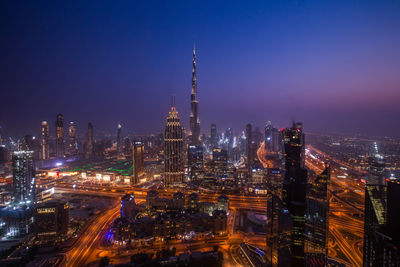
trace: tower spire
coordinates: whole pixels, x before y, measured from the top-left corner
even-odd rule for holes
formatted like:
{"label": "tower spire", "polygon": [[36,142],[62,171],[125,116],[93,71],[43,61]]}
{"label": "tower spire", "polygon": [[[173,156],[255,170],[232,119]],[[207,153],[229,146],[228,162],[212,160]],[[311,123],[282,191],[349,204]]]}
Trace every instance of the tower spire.
{"label": "tower spire", "polygon": [[174,107],[175,105],[175,95],[171,95],[171,107]]}

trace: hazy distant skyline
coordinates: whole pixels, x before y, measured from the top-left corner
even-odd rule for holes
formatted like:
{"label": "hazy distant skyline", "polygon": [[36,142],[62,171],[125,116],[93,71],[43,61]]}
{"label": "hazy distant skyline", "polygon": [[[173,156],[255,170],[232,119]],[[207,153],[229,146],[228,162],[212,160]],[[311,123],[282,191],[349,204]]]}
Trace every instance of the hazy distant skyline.
{"label": "hazy distant skyline", "polygon": [[121,121],[125,134],[158,132],[163,131],[170,104],[170,95],[175,94],[177,110],[186,129],[189,125],[192,55],[193,43],[196,43],[199,109],[202,133],[209,133],[211,122],[216,123],[219,133],[232,126],[236,132],[243,130],[248,121],[261,128],[269,120],[278,127],[288,127],[293,119],[303,122],[306,131],[400,136],[400,2],[390,1],[262,1],[258,2],[232,1],[140,1],[30,2],[2,1],[0,5],[0,26],[2,38],[0,53],[0,86],[1,90],[0,125],[11,135],[38,134],[41,120],[48,120],[53,136],[56,114],[63,113],[66,126],[70,120],[76,122],[81,136],[87,129],[87,123],[92,122],[96,132],[116,133],[117,125]]}

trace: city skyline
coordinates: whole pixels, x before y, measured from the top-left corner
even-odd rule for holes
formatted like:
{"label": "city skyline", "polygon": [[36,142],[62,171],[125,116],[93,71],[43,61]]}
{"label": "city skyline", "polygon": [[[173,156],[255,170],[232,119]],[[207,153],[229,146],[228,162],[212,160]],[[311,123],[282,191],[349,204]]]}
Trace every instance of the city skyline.
{"label": "city skyline", "polygon": [[244,266],[263,267],[400,266],[400,212],[400,123],[400,1],[321,1],[315,0],[247,1],[56,1],[0,1],[0,30],[2,34],[0,76],[0,266],[171,266]]}
{"label": "city skyline", "polygon": [[[191,77],[191,51],[196,43],[198,98],[201,103],[201,133],[208,133],[213,121],[220,131],[232,126],[235,132],[242,132],[249,121],[260,128],[269,120],[280,128],[295,120],[302,120],[307,126],[307,131],[388,136],[399,136],[397,117],[400,112],[397,102],[400,98],[399,51],[395,48],[400,42],[399,3],[369,2],[361,6],[354,3],[311,3],[260,3],[249,6],[232,2],[228,7],[222,3],[208,5],[184,4],[178,7],[153,3],[139,5],[126,3],[114,4],[111,10],[107,3],[72,5],[66,9],[62,3],[33,4],[2,3],[4,39],[0,79],[4,104],[1,108],[0,124],[6,134],[22,136],[28,133],[40,135],[40,121],[49,121],[51,138],[55,136],[53,124],[54,114],[63,113],[66,125],[71,121],[76,122],[78,136],[83,137],[88,122],[92,122],[98,133],[115,133],[115,124],[122,123],[125,134],[136,133],[162,132],[163,118],[169,108],[169,95],[176,94],[176,103],[185,129],[189,129],[190,106],[188,99]],[[27,18],[21,19],[19,14],[25,14]],[[280,109],[283,104],[289,108]]]}

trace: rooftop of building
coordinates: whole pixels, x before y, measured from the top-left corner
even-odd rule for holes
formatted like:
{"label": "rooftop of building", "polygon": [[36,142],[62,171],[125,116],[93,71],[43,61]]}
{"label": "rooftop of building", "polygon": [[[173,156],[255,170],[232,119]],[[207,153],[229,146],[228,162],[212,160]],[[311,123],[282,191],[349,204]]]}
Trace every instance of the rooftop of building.
{"label": "rooftop of building", "polygon": [[105,172],[114,173],[118,175],[127,176],[132,175],[133,171],[133,167],[132,162],[128,161],[117,160],[107,159],[97,161],[91,161],[81,160],[69,163],[64,167],[54,170],[60,172]]}

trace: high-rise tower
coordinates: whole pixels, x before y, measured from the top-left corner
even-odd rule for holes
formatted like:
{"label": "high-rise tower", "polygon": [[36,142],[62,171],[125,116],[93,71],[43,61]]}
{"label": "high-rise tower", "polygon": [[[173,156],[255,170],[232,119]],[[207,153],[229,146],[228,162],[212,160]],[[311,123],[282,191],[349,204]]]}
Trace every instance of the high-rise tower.
{"label": "high-rise tower", "polygon": [[70,122],[69,124],[68,133],[69,139],[68,148],[68,152],[71,156],[72,155],[76,154],[77,150],[76,141],[76,126],[74,122]]}
{"label": "high-rise tower", "polygon": [[63,116],[62,114],[58,114],[56,120],[56,156],[57,158],[61,158],[64,157],[64,121]]}
{"label": "high-rise tower", "polygon": [[42,121],[41,126],[41,158],[42,160],[46,160],[49,159],[50,153],[49,155],[50,150],[49,137],[49,126],[47,122],[48,121]]}
{"label": "high-rise tower", "polygon": [[176,110],[175,106],[172,106],[171,110],[167,119],[164,138],[164,185],[166,186],[178,183],[182,183],[184,178],[184,155],[183,151],[184,143],[184,136],[183,129],[180,123],[180,119]]}
{"label": "high-rise tower", "polygon": [[253,143],[252,132],[252,126],[250,123],[246,125],[246,146],[247,164],[246,163],[247,167],[250,177],[254,161]]}
{"label": "high-rise tower", "polygon": [[399,212],[400,192],[400,180],[389,178],[385,179],[385,157],[379,153],[375,143],[375,152],[372,156],[368,158],[369,168],[369,175],[367,179],[365,188],[364,217],[364,235],[363,258],[363,266],[367,267],[382,266],[400,266],[400,254],[399,250],[400,244],[400,232],[399,228],[400,220]]}
{"label": "high-rise tower", "polygon": [[144,171],[144,144],[141,142],[135,141],[137,142],[134,142],[132,147],[133,157],[133,163],[132,167],[133,171],[132,175],[131,184],[137,184],[143,179],[145,174]]}
{"label": "high-rise tower", "polygon": [[211,132],[210,137],[211,145],[214,149],[217,145],[217,130],[216,125],[217,124],[213,123],[211,125]]}
{"label": "high-rise tower", "polygon": [[13,153],[12,161],[13,171],[13,178],[14,200],[15,203],[28,202],[33,202],[35,195],[35,172],[33,158],[33,151],[19,151]]}
{"label": "high-rise tower", "polygon": [[327,266],[328,241],[329,223],[328,225],[329,204],[328,189],[330,181],[330,169],[329,164],[327,164],[325,170],[320,174],[317,177],[309,187],[307,194],[306,205],[306,223],[305,230],[306,234],[305,239],[305,265],[308,266]]}
{"label": "high-rise tower", "polygon": [[192,76],[192,80],[191,101],[191,105],[190,124],[190,128],[192,136],[191,137],[191,143],[197,145],[195,144],[199,144],[200,140],[199,138],[200,134],[200,124],[198,110],[197,89],[196,67],[196,60],[195,47],[193,50],[193,61]]}
{"label": "high-rise tower", "polygon": [[94,146],[93,131],[93,127],[92,123],[89,122],[88,124],[88,128],[86,144],[86,158],[91,158],[93,155]]}
{"label": "high-rise tower", "polygon": [[122,126],[119,122],[117,129],[117,150],[118,154],[120,154],[122,150]]}
{"label": "high-rise tower", "polygon": [[302,124],[293,122],[292,128],[282,130],[284,140],[285,158],[285,176],[282,189],[283,197],[283,204],[292,218],[291,233],[291,262],[292,266],[304,266],[304,253],[305,231],[306,194],[307,182],[307,171],[304,167],[304,136],[302,126]]}

